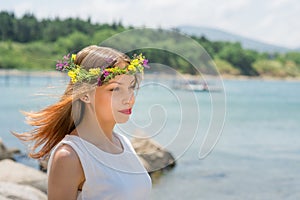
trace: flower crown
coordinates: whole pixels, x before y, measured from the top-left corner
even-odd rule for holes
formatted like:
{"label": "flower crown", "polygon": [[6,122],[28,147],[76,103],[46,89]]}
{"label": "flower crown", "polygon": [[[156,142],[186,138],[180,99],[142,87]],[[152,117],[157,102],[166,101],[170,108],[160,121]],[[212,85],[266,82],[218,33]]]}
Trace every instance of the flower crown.
{"label": "flower crown", "polygon": [[[71,54],[73,55],[67,54],[69,55],[64,56],[62,60],[57,61],[56,70],[61,71],[67,71],[68,75],[71,79],[72,83],[87,81],[88,82],[94,79],[97,79],[97,85],[100,86],[112,79],[116,76],[119,75],[125,74],[129,75],[133,75],[137,73],[143,73],[144,67],[149,68],[148,64],[148,60],[142,54],[134,55],[129,64],[124,68],[120,68],[116,66],[115,67],[105,68],[104,66],[100,67],[94,68],[87,70],[83,68],[79,65],[75,64],[76,54]],[[112,67],[113,59],[108,59],[107,61]]]}

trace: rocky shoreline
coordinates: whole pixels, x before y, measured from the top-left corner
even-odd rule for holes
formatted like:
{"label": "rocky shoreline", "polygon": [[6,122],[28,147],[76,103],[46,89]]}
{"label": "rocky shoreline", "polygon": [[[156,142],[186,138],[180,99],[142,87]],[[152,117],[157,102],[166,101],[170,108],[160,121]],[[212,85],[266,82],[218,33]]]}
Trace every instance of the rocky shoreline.
{"label": "rocky shoreline", "polygon": [[[42,200],[47,199],[47,176],[46,171],[47,161],[40,162],[40,169],[44,170],[38,170],[20,163],[16,162],[14,158],[16,154],[20,154],[20,151],[17,149],[7,149],[0,137],[0,200]],[[133,138],[131,142],[140,159],[144,165],[151,177],[155,174],[163,172],[164,170],[173,168],[176,164],[175,165],[175,160],[171,153],[166,150],[159,144],[151,139],[143,139]]]}
{"label": "rocky shoreline", "polygon": [[[235,75],[225,74],[221,74],[217,77],[218,76],[205,75],[205,77],[214,80],[212,79],[220,78],[220,77],[224,80],[262,80],[266,81],[270,80],[270,81],[274,80],[291,81],[300,81],[300,77],[285,77],[263,76],[255,76]],[[0,76],[18,76],[22,77],[30,75],[30,76],[37,77],[62,77],[66,76],[65,74],[57,71],[26,71],[14,69],[0,69]],[[204,78],[198,75],[182,74],[180,75],[188,79],[195,79],[199,80]],[[162,73],[158,75],[161,76],[159,77],[170,79],[174,79],[175,74],[168,74]],[[152,79],[157,78],[158,74],[154,73],[156,74],[145,74],[145,78],[148,79],[146,78]]]}

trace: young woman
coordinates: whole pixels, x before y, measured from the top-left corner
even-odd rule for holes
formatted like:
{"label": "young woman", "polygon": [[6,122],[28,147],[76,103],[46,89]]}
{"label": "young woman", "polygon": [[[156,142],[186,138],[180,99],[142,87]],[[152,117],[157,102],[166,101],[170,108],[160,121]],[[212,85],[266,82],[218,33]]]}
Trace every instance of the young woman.
{"label": "young woman", "polygon": [[129,140],[124,136],[113,131],[115,123],[124,123],[129,119],[135,99],[135,91],[138,87],[140,74],[148,62],[142,54],[131,59],[123,53],[110,48],[92,45],[82,49],[77,55],[65,56],[63,61],[58,62],[56,66],[59,71],[67,71],[71,79],[61,99],[56,103],[40,111],[32,113],[26,113],[29,123],[37,128],[27,133],[16,135],[22,140],[35,142],[33,151],[40,147],[38,151],[34,151],[29,155],[34,158],[42,158],[51,154],[48,165],[48,200],[73,200],[78,199],[87,200],[114,199],[118,200],[123,199],[133,200],[148,199],[151,191],[151,181],[150,177],[138,158]]}

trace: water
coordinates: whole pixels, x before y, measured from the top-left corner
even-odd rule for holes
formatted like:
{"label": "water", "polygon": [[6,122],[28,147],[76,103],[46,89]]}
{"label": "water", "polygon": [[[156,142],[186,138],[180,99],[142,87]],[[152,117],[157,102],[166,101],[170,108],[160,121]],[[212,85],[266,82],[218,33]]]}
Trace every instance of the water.
{"label": "water", "polygon": [[[172,93],[172,89],[158,85],[150,85],[141,89],[134,110],[134,114],[127,125],[118,126],[117,129],[126,133],[130,132],[132,126],[138,126],[172,152],[177,158],[177,165],[173,170],[166,172],[158,179],[154,185],[151,199],[220,199],[224,200],[239,199],[288,199],[292,200],[300,198],[300,175],[299,170],[300,162],[300,82],[246,80],[228,80],[224,82],[227,99],[227,111],[225,125],[219,141],[212,152],[205,159],[199,159],[199,151],[204,134],[208,127],[211,112],[210,97],[209,93],[198,93],[194,94],[184,91],[177,91]],[[10,83],[7,87],[4,77],[0,77],[1,100],[0,129],[0,136],[9,147],[17,147],[26,152],[24,145],[9,134],[9,130],[22,131],[31,129],[24,122],[24,118],[18,110],[36,110],[55,102],[56,98],[52,98],[33,95],[42,92],[57,94],[61,94],[64,88],[65,79],[52,77],[51,79],[35,77],[31,77],[29,81],[24,78],[15,77],[10,79]],[[199,118],[199,127],[194,126]],[[28,161],[29,165],[35,166],[32,161]],[[199,116],[194,116],[195,112],[200,112]],[[198,109],[194,109],[197,103]]]}

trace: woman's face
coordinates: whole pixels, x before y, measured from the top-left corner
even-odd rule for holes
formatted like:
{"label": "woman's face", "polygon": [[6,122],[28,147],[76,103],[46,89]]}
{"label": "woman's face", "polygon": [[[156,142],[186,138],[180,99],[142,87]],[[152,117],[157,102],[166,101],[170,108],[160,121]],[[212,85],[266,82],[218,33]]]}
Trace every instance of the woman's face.
{"label": "woman's face", "polygon": [[105,123],[123,123],[127,122],[131,113],[133,105],[134,105],[135,99],[134,93],[136,88],[135,77],[132,75],[119,75],[112,79],[106,84],[102,86],[97,87],[95,91],[95,110],[98,121],[100,124]]}

